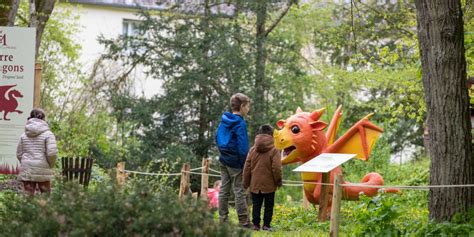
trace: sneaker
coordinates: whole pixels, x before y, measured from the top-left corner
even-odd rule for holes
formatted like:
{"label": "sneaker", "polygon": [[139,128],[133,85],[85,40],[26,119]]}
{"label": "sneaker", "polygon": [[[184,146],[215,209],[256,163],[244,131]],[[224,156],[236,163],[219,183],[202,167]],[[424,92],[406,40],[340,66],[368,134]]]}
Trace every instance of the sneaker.
{"label": "sneaker", "polygon": [[268,231],[272,232],[274,230],[269,226],[265,226],[265,224],[262,228],[262,230]]}
{"label": "sneaker", "polygon": [[253,230],[258,231],[260,230],[260,226],[259,225],[255,225],[254,223],[253,228]]}
{"label": "sneaker", "polygon": [[241,227],[243,228],[247,228],[248,229],[252,228],[252,225],[249,223],[245,223],[247,224],[242,224]]}

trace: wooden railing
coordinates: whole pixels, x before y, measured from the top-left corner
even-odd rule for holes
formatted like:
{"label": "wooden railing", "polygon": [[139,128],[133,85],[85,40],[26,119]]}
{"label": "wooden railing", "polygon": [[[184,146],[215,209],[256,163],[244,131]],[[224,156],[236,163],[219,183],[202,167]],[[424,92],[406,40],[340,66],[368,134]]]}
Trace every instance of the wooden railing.
{"label": "wooden railing", "polygon": [[85,187],[87,187],[89,183],[91,177],[91,173],[93,162],[93,158],[79,158],[65,157],[61,159],[62,169],[62,174],[65,180],[69,181],[76,180]]}

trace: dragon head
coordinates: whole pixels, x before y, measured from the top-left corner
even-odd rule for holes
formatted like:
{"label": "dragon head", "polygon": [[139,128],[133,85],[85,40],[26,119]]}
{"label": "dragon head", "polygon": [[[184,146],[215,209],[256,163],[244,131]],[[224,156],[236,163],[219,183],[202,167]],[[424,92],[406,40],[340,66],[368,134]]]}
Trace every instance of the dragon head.
{"label": "dragon head", "polygon": [[13,90],[9,93],[12,93],[10,94],[18,98],[23,98],[23,95],[17,90]]}
{"label": "dragon head", "polygon": [[295,113],[287,119],[278,121],[277,124],[278,130],[274,130],[274,142],[277,149],[282,150],[282,164],[288,164],[298,162],[305,162],[322,152],[326,145],[326,137],[323,130],[327,125],[326,123],[319,120],[325,109],[324,108],[310,112],[303,112],[299,107]]}

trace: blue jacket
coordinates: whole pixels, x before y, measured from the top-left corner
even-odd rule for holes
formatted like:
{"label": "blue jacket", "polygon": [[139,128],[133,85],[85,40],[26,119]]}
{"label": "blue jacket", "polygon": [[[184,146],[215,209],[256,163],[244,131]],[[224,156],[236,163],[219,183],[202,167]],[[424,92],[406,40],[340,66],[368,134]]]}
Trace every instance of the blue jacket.
{"label": "blue jacket", "polygon": [[218,127],[216,137],[216,141],[220,154],[219,161],[223,164],[230,167],[234,168],[243,169],[249,148],[248,139],[247,129],[247,125],[245,121],[240,114],[238,115],[226,112],[222,116],[221,121]]}

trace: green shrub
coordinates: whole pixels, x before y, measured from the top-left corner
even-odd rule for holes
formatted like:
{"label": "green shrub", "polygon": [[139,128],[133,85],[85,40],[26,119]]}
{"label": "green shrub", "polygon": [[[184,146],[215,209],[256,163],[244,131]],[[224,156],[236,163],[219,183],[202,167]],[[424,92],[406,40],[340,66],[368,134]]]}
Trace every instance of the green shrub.
{"label": "green shrub", "polygon": [[474,207],[468,213],[455,215],[450,222],[443,222],[439,223],[437,222],[431,221],[426,225],[425,225],[420,228],[414,233],[419,236],[474,236]]}
{"label": "green shrub", "polygon": [[382,234],[385,236],[397,236],[401,234],[394,222],[400,215],[401,212],[396,199],[397,195],[390,195],[380,194],[372,198],[361,195],[359,203],[353,211],[356,213],[354,223],[356,227],[355,232],[356,235],[367,235]]}
{"label": "green shrub", "polygon": [[5,236],[51,236],[55,235],[64,236],[240,236],[249,235],[245,231],[229,224],[220,224],[214,220],[212,215],[202,203],[189,200],[178,202],[176,194],[165,189],[159,192],[151,192],[146,183],[142,182],[120,190],[113,185],[105,183],[85,191],[76,185],[57,185],[51,194],[41,195],[30,197],[22,194],[8,193],[1,196],[0,217],[0,232]]}

